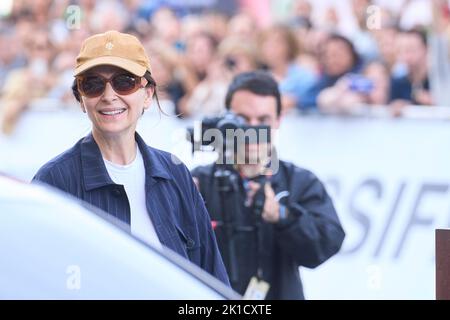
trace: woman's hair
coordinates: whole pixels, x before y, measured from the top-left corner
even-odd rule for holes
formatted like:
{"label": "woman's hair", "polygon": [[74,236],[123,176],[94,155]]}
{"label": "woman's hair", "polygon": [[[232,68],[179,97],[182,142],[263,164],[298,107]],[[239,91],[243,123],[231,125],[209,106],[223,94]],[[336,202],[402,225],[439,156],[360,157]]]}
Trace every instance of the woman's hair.
{"label": "woman's hair", "polygon": [[285,43],[287,47],[287,59],[290,61],[294,60],[300,52],[300,46],[296,38],[294,33],[291,28],[286,25],[281,24],[277,24],[263,31],[259,36],[259,43],[260,45],[265,42],[267,38],[271,35],[275,34],[279,34]]}
{"label": "woman's hair", "polygon": [[337,41],[343,43],[348,49],[353,61],[352,68],[358,67],[362,64],[361,58],[357,52],[352,42],[347,38],[339,34],[333,33],[329,35],[325,41],[324,47],[329,43],[333,41]]}
{"label": "woman's hair", "polygon": [[[157,86],[156,82],[149,71],[146,71],[146,72],[143,77],[148,81],[146,88],[151,87],[155,88],[153,96],[155,99],[157,103],[158,107],[158,109],[164,113],[162,110],[157,93]],[[75,98],[78,102],[81,102],[81,96],[78,87],[76,79],[74,79],[72,86],[72,92]]]}

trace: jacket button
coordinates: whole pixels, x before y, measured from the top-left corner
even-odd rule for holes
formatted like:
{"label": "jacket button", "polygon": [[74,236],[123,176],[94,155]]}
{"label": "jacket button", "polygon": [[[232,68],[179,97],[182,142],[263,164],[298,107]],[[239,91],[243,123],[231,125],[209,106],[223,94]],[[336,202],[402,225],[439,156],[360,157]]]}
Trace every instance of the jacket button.
{"label": "jacket button", "polygon": [[188,237],[186,244],[187,249],[192,249],[195,245],[195,241],[189,238]]}

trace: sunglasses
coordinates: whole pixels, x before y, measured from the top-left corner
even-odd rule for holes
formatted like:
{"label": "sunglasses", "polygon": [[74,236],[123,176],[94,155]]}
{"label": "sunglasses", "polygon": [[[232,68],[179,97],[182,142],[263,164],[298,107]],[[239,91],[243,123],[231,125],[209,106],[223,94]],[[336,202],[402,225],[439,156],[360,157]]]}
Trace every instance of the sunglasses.
{"label": "sunglasses", "polygon": [[113,89],[117,94],[122,95],[127,95],[131,94],[135,92],[139,89],[144,87],[142,84],[141,77],[130,74],[124,73],[118,73],[120,74],[115,74],[110,78],[106,78],[101,75],[97,74],[92,74],[80,75],[76,77],[77,85],[79,92],[84,96],[89,98],[93,98],[101,96],[104,92],[106,88],[106,84],[110,83]]}

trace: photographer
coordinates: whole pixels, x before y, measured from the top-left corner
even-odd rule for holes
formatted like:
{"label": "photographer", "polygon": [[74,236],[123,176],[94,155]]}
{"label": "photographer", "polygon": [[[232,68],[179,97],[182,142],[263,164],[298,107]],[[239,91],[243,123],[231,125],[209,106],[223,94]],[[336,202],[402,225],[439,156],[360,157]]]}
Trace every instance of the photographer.
{"label": "photographer", "polygon": [[[232,187],[227,194],[221,189],[223,178],[223,164],[216,164],[195,168],[192,173],[204,199],[214,227],[219,245],[233,288],[242,294],[254,290],[248,283],[256,283],[258,288],[265,287],[260,284],[268,284],[268,291],[261,290],[266,299],[304,299],[298,267],[303,266],[311,268],[316,267],[338,252],[342,244],[345,235],[330,198],[321,182],[310,172],[283,161],[279,161],[272,152],[270,161],[261,156],[261,149],[271,150],[271,143],[245,144],[245,156],[237,159],[245,159],[244,163],[230,164],[228,168],[233,174],[229,175]],[[239,74],[233,80],[228,89],[225,104],[233,113],[245,119],[247,124],[251,126],[267,125],[271,130],[279,127],[281,107],[280,95],[276,81],[267,73],[256,71]]]}

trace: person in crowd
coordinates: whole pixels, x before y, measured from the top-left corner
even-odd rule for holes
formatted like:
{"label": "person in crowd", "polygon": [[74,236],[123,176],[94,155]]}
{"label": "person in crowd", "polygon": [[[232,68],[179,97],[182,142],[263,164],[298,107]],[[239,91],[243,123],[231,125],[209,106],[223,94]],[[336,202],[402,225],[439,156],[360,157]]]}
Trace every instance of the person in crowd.
{"label": "person in crowd", "polygon": [[309,70],[297,64],[295,60],[299,52],[298,44],[294,35],[287,26],[277,25],[266,30],[262,33],[260,45],[261,49],[261,62],[266,65],[268,69],[279,83],[282,96],[282,105],[284,111],[294,108],[305,109],[304,100],[306,92],[312,88],[316,82],[316,76]]}
{"label": "person in crowd", "polygon": [[361,111],[360,107],[375,107],[388,105],[390,97],[390,74],[388,68],[381,61],[372,61],[364,67],[362,74],[352,74],[345,76],[338,80],[334,86],[325,89],[318,95],[318,107],[321,112],[327,114],[356,114]]}
{"label": "person in crowd", "polygon": [[319,57],[321,73],[317,82],[305,95],[303,103],[307,107],[313,108],[317,107],[317,98],[320,92],[325,89],[332,86],[343,76],[349,73],[358,73],[361,67],[361,61],[351,41],[349,41],[346,37],[336,34],[331,34],[324,41],[320,50]]}
{"label": "person in crowd", "polygon": [[4,134],[9,135],[13,133],[17,123],[22,115],[31,105],[37,99],[45,97],[54,85],[55,81],[56,75],[50,72],[52,60],[55,53],[53,44],[49,37],[48,32],[44,29],[38,29],[27,37],[24,44],[27,64],[21,68],[15,69],[7,75],[4,86],[2,89],[2,93],[0,106],[1,130]]}
{"label": "person in crowd", "polygon": [[433,105],[433,99],[430,90],[430,85],[428,73],[428,62],[427,58],[428,52],[427,45],[427,41],[425,33],[419,30],[409,30],[405,31],[401,31],[397,38],[397,61],[404,71],[403,73],[395,75],[392,80],[391,97],[391,101],[404,104],[429,105]]}

